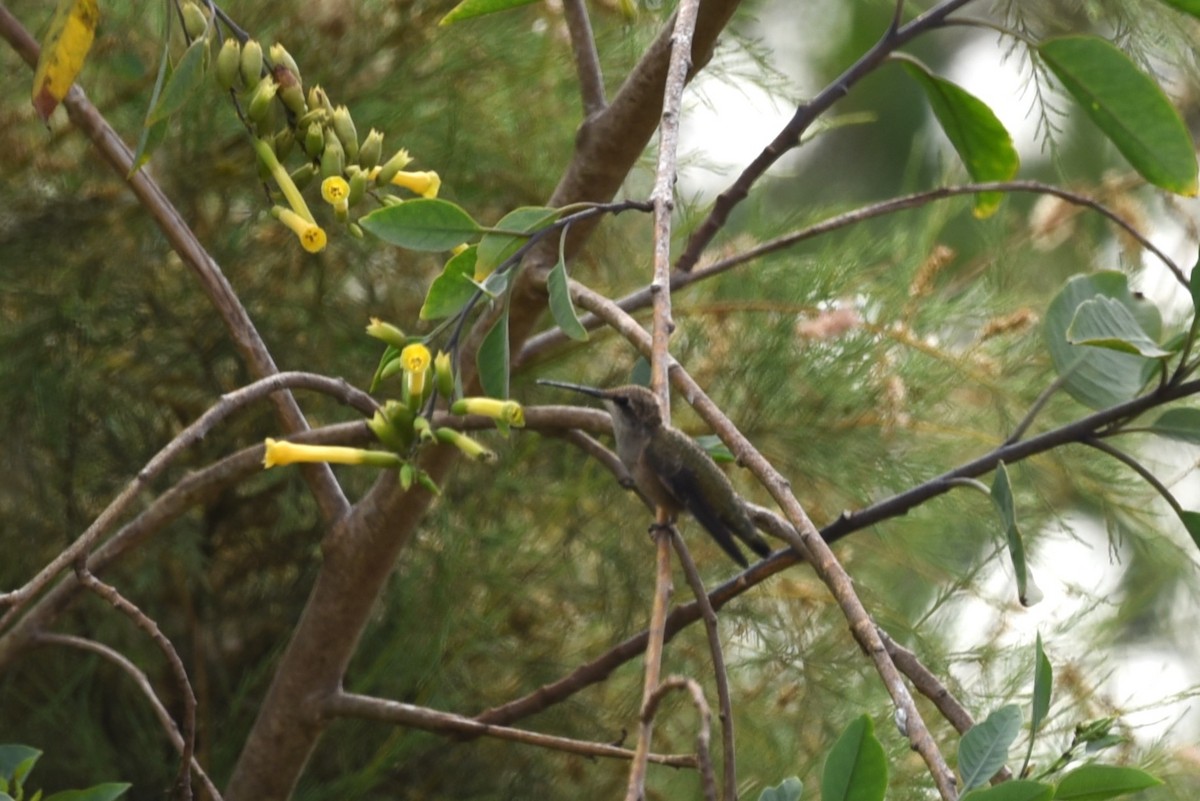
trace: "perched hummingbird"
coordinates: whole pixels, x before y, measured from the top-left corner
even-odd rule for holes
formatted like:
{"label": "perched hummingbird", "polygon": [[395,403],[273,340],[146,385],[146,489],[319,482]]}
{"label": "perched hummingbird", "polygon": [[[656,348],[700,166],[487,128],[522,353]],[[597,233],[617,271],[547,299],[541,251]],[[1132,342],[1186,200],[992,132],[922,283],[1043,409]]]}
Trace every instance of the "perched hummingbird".
{"label": "perched hummingbird", "polygon": [[657,397],[646,387],[631,385],[606,390],[580,385],[540,379],[541,384],[567,389],[601,399],[611,417],[618,455],[641,492],[651,501],[666,510],[672,521],[683,510],[690,512],[710,534],[721,548],[745,568],[748,562],[734,540],[735,535],[760,556],[768,556],[772,549],[756,530],[745,507],[726,476],[707,453],[688,436],[663,421]]}

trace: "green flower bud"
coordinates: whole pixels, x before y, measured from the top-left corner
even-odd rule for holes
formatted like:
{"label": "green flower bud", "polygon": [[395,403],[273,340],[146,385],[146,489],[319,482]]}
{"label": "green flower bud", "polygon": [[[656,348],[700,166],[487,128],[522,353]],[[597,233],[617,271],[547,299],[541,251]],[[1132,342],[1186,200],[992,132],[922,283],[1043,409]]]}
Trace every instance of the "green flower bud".
{"label": "green flower bud", "polygon": [[[296,124],[297,128],[306,128],[312,125],[323,125],[328,119],[328,113],[322,108],[310,108],[310,110],[298,118]],[[309,96],[311,99],[311,92]]]}
{"label": "green flower bud", "polygon": [[324,109],[328,114],[332,115],[334,108],[322,88],[318,85],[310,88],[307,98],[309,109]]}
{"label": "green flower bud", "polygon": [[296,62],[290,54],[281,43],[274,43],[269,50],[269,56],[271,64],[277,67],[281,66],[286,68],[295,76],[297,83],[301,83],[301,74]]}
{"label": "green flower bud", "polygon": [[346,160],[352,162],[357,161],[359,149],[356,127],[347,107],[343,105],[335,108],[332,118],[332,127],[342,145]]}
{"label": "green flower bud", "polygon": [[383,407],[383,413],[393,428],[403,436],[411,439],[414,426],[414,414],[407,406],[395,400],[388,400]]}
{"label": "green flower bud", "polygon": [[279,86],[279,95],[285,106],[298,117],[304,114],[308,111],[301,85],[295,74],[285,67],[277,65],[272,68],[271,72]]}
{"label": "green flower bud", "polygon": [[286,160],[292,149],[295,143],[295,139],[293,131],[289,128],[284,127],[274,135],[273,147],[279,159],[282,161]]}
{"label": "green flower bud", "polygon": [[404,202],[404,199],[390,194],[384,194],[379,197],[380,202],[385,206],[391,206],[398,205]]}
{"label": "green flower bud", "polygon": [[225,90],[233,88],[240,78],[240,71],[241,49],[237,40],[231,37],[224,41],[216,59],[215,73],[218,84]]}
{"label": "green flower bud", "polygon": [[458,447],[464,454],[475,460],[487,463],[492,463],[496,461],[497,457],[495,453],[469,437],[455,430],[446,428],[439,428],[434,433],[438,441]]}
{"label": "green flower bud", "polygon": [[434,362],[436,386],[439,394],[444,398],[449,399],[454,396],[454,379],[450,353],[439,351],[435,357]]}
{"label": "green flower bud", "polygon": [[406,166],[411,162],[411,158],[407,150],[401,149],[386,162],[376,176],[375,180],[377,185],[382,186],[390,184],[393,178]]}
{"label": "green flower bud", "polygon": [[257,83],[248,100],[246,113],[248,118],[256,123],[265,120],[278,90],[278,85],[270,75],[261,78]]}
{"label": "green flower bud", "polygon": [[414,469],[411,463],[406,463],[401,468],[399,472],[399,480],[402,489],[406,491],[410,489],[414,480]]}
{"label": "green flower bud", "polygon": [[304,149],[307,154],[314,158],[318,158],[324,150],[325,146],[325,140],[323,126],[319,123],[314,122],[306,128],[304,138]]}
{"label": "green flower bud", "polygon": [[355,169],[351,174],[349,182],[350,191],[347,200],[347,206],[353,206],[361,200],[365,193],[366,187],[369,179],[367,173],[360,169]]}
{"label": "green flower bud", "polygon": [[382,410],[377,410],[372,418],[368,420],[367,424],[381,444],[390,449],[397,452],[406,451],[411,443],[411,428],[403,430],[398,430],[387,417]]}
{"label": "green flower bud", "polygon": [[302,190],[311,183],[318,171],[312,162],[306,162],[291,173],[291,178],[297,189]]}
{"label": "green flower bud", "polygon": [[342,174],[345,163],[345,154],[342,146],[336,134],[330,131],[326,131],[324,149],[321,155],[321,172],[324,177],[328,177]]}
{"label": "green flower bud", "polygon": [[365,231],[356,223],[352,222],[348,224],[348,230],[353,237],[361,240],[365,238]]}
{"label": "green flower bud", "polygon": [[193,40],[203,38],[208,29],[209,19],[206,11],[193,2],[186,2],[182,8],[183,25],[188,37]]}
{"label": "green flower bud", "polygon": [[382,147],[384,135],[372,127],[359,149],[358,162],[363,169],[368,171],[377,166],[382,156]]}
{"label": "green flower bud", "polygon": [[252,39],[243,44],[241,51],[240,69],[244,85],[249,87],[258,85],[262,77],[263,65],[263,52],[260,43]]}
{"label": "green flower bud", "polygon": [[435,435],[428,420],[422,416],[417,416],[413,421],[413,430],[421,442],[433,440]]}

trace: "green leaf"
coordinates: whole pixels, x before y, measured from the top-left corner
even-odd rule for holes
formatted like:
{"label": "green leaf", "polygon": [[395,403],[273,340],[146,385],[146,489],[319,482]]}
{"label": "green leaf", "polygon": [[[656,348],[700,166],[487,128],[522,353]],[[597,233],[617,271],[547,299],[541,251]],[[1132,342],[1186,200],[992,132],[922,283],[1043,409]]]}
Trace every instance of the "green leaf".
{"label": "green leaf", "polygon": [[[924,65],[914,59],[904,57],[901,63],[922,89],[936,118],[964,164],[971,178],[977,181],[1003,181],[1012,178],[1020,167],[1019,156],[1006,129],[989,107],[973,95],[951,82],[933,75]],[[974,211],[975,217],[984,218],[994,213],[1003,198],[1003,193],[989,192],[976,195]]]}
{"label": "green leaf", "polygon": [[558,215],[558,211],[544,207],[521,207],[508,213],[498,222],[494,228],[486,232],[480,241],[475,274],[475,279],[480,280],[489,275],[511,257],[528,241],[530,234],[548,225]]}
{"label": "green leaf", "polygon": [[128,783],[105,783],[84,789],[63,791],[47,797],[44,801],[114,801],[122,795],[132,786]]}
{"label": "green leaf", "polygon": [[718,436],[710,434],[699,436],[694,438],[697,444],[701,446],[709,455],[715,461],[719,463],[731,463],[735,461],[735,457],[731,451],[721,440]]}
{"label": "green leaf", "polygon": [[505,399],[509,398],[509,363],[510,357],[508,323],[509,317],[507,304],[502,313],[483,339],[477,354],[477,364],[480,381],[485,394],[490,397]]}
{"label": "green leaf", "polygon": [[1199,549],[1200,547],[1200,512],[1184,510],[1179,513],[1180,518],[1189,534]]}
{"label": "green leaf", "polygon": [[1035,650],[1035,667],[1032,712],[1030,728],[1032,733],[1038,731],[1048,713],[1051,700],[1053,677],[1053,671],[1052,666],[1045,653],[1043,647],[1042,639],[1039,632],[1036,637]]}
{"label": "green leaf", "polygon": [[1198,167],[1194,147],[1186,125],[1156,82],[1137,68],[1123,52],[1105,40],[1091,36],[1068,36],[1044,41],[1037,47],[1042,59],[1066,89],[1081,105],[1086,113],[1136,170],[1148,181],[1166,190],[1188,196],[1196,196]]}
{"label": "green leaf", "polygon": [[785,779],[777,786],[764,788],[760,794],[758,801],[800,801],[804,785],[798,777],[793,776]]}
{"label": "green leaf", "polygon": [[883,801],[887,788],[887,763],[883,748],[873,733],[873,725],[869,717],[864,714],[851,723],[834,744],[826,761],[822,775],[821,788],[821,801]]}
{"label": "green leaf", "polygon": [[1150,432],[1171,439],[1200,445],[1200,409],[1184,407],[1167,410],[1146,429]]}
{"label": "green leaf", "polygon": [[162,33],[163,45],[156,80],[152,90],[147,113],[132,160],[132,165],[126,177],[128,179],[145,165],[163,140],[167,129],[167,119],[151,124],[149,120],[150,115],[157,106],[165,83],[170,73],[170,60],[169,56],[170,40],[170,23],[171,15],[167,14],[164,18]]}
{"label": "green leaf", "polygon": [[558,261],[547,277],[547,287],[549,295],[549,307],[556,323],[566,336],[577,341],[587,341],[589,337],[586,330],[579,320],[570,296],[563,249],[566,231],[564,230],[560,242]]}
{"label": "green leaf", "polygon": [[1059,375],[1064,377],[1064,389],[1077,400],[1092,408],[1103,408],[1134,398],[1156,372],[1159,362],[1139,355],[1123,353],[1101,348],[1082,348],[1069,343],[1066,336],[1080,304],[1097,296],[1110,297],[1123,303],[1130,309],[1144,331],[1153,339],[1161,334],[1161,319],[1153,304],[1139,303],[1128,290],[1126,275],[1112,270],[1072,277],[1049,305],[1043,327],[1043,333],[1051,359]]}
{"label": "green leaf", "polygon": [[476,285],[470,281],[475,269],[476,253],[476,246],[472,245],[447,261],[441,274],[431,284],[419,314],[420,318],[426,320],[439,319],[457,314],[474,295],[477,290]]}
{"label": "green leaf", "polygon": [[42,750],[19,744],[0,745],[0,778],[9,783],[22,783],[42,754]]}
{"label": "green leaf", "polygon": [[1013,498],[1009,476],[1005,465],[1002,461],[997,467],[991,490],[991,497],[998,511],[1004,531],[1017,585],[1019,602],[1024,606],[1032,606],[1042,599],[1042,594],[1034,582],[1028,568],[1023,541],[1016,518],[1015,502]]}
{"label": "green leaf", "polygon": [[378,209],[358,220],[363,229],[391,244],[412,250],[437,252],[449,250],[477,235],[481,229],[465,210],[453,203],[439,199],[418,198]]}
{"label": "green leaf", "polygon": [[1012,780],[993,787],[975,789],[961,796],[961,801],[1049,801],[1053,796],[1054,786],[1031,780]]}
{"label": "green leaf", "polygon": [[1161,1],[1178,10],[1191,15],[1200,19],[1200,0],[1163,0]]}
{"label": "green leaf", "polygon": [[499,12],[533,3],[537,0],[463,0],[440,20],[439,25],[447,25],[471,18]]}
{"label": "green leaf", "polygon": [[1137,768],[1092,764],[1079,768],[1066,775],[1059,783],[1053,798],[1067,801],[1101,801],[1162,784],[1161,780]]}
{"label": "green leaf", "polygon": [[1166,358],[1172,353],[1161,348],[1143,330],[1128,307],[1113,298],[1099,296],[1080,303],[1066,333],[1067,341],[1072,344],[1099,347],[1125,353],[1137,354],[1149,358]]}
{"label": "green leaf", "polygon": [[987,719],[971,728],[961,738],[958,753],[958,767],[965,791],[985,783],[1006,763],[1009,748],[1020,732],[1022,717],[1020,709],[1015,703],[1001,707],[990,714]]}
{"label": "green leaf", "polygon": [[182,108],[197,91],[204,81],[206,71],[209,49],[207,37],[194,40],[188,48],[170,75],[157,102],[146,118],[145,125],[150,126],[167,119]]}
{"label": "green leaf", "polygon": [[369,389],[371,393],[375,392],[379,384],[384,379],[384,372],[391,363],[400,356],[401,349],[389,344],[385,348],[372,379]]}

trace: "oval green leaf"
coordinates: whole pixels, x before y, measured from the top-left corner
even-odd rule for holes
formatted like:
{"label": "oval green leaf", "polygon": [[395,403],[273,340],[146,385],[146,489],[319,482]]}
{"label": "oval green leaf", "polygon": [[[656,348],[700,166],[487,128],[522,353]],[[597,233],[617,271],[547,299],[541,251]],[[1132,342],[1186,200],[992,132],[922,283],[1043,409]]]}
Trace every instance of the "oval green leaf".
{"label": "oval green leaf", "polygon": [[501,315],[493,325],[484,338],[477,353],[477,368],[482,388],[485,394],[490,397],[505,399],[509,398],[509,362],[510,358],[508,322],[509,318],[508,309],[506,305]]}
{"label": "oval green leaf", "polygon": [[987,719],[968,730],[961,739],[958,752],[958,767],[965,791],[980,786],[988,781],[1006,762],[1009,748],[1020,732],[1022,715],[1019,707],[1013,703],[1001,707],[990,714]]}
{"label": "oval green leaf", "polygon": [[961,801],[1049,801],[1053,796],[1054,786],[1031,780],[1013,780],[988,788],[981,788],[973,790],[961,796]]}
{"label": "oval green leaf", "polygon": [[147,116],[145,124],[148,127],[166,119],[181,109],[197,91],[204,81],[208,55],[208,40],[203,37],[192,42],[170,75],[153,109]]}
{"label": "oval green leaf", "polygon": [[586,330],[579,320],[570,297],[565,264],[561,257],[547,277],[547,287],[549,295],[549,304],[552,315],[556,323],[566,336],[577,341],[587,341],[589,337]]}
{"label": "oval green leaf", "polygon": [[1137,171],[1148,181],[1166,190],[1188,196],[1196,196],[1198,167],[1194,146],[1186,125],[1156,82],[1136,67],[1123,52],[1105,40],[1091,36],[1068,36],[1048,40],[1038,45],[1038,51],[1046,65],[1081,106],[1089,117]]}
{"label": "oval green leaf", "polygon": [[1128,400],[1136,396],[1156,370],[1159,362],[1139,355],[1098,348],[1076,346],[1067,340],[1067,332],[1081,304],[1100,295],[1115,299],[1128,306],[1141,328],[1153,339],[1161,334],[1161,319],[1154,305],[1139,304],[1130,293],[1125,275],[1114,270],[1075,276],[1069,280],[1048,307],[1043,328],[1043,333],[1052,362],[1059,375],[1064,377],[1064,389],[1077,400],[1092,408],[1100,409]]}
{"label": "oval green leaf", "polygon": [[84,789],[59,792],[45,798],[44,801],[114,801],[126,792],[132,785],[128,783],[105,783]]}
{"label": "oval green leaf", "polygon": [[1180,512],[1179,516],[1189,534],[1198,548],[1200,548],[1200,512],[1184,510]]}
{"label": "oval green leaf", "polygon": [[1129,309],[1119,301],[1108,297],[1098,296],[1080,304],[1066,333],[1067,340],[1072,344],[1104,348],[1121,352],[1135,354],[1150,358],[1164,358],[1172,355],[1170,351],[1160,348],[1156,342],[1147,335]]}
{"label": "oval green leaf", "polygon": [[10,784],[18,784],[22,783],[42,754],[41,750],[28,746],[17,744],[5,744],[0,746],[0,780]]}
{"label": "oval green leaf", "polygon": [[1200,409],[1190,408],[1174,408],[1164,412],[1146,429],[1150,432],[1166,438],[1193,444],[1200,444]]}
{"label": "oval green leaf", "polygon": [[486,232],[480,241],[475,276],[477,281],[489,275],[511,257],[528,241],[530,234],[548,225],[559,214],[556,210],[544,207],[521,207],[508,213],[491,229]]}
{"label": "oval green leaf", "polygon": [[453,203],[440,199],[418,198],[378,209],[358,220],[362,228],[388,243],[412,250],[438,252],[450,250],[478,234],[481,229],[465,210]]}
{"label": "oval green leaf", "polygon": [[887,788],[887,763],[883,748],[873,733],[873,724],[868,716],[863,715],[851,723],[835,743],[826,761],[822,775],[821,792],[821,801],[883,801]]}
{"label": "oval green leaf", "polygon": [[[903,57],[902,64],[924,92],[935,116],[949,140],[963,162],[972,179],[978,181],[1003,181],[1014,177],[1020,166],[1019,156],[1006,129],[989,107],[973,95],[951,82],[933,75],[924,65],[914,59]],[[1003,198],[1003,193],[989,192],[976,195],[974,211],[975,217],[984,218],[994,213]]]}
{"label": "oval green leaf", "polygon": [[1057,786],[1054,798],[1066,801],[1099,801],[1139,791],[1146,788],[1162,784],[1162,781],[1150,774],[1136,768],[1091,764],[1079,768],[1066,775]]}
{"label": "oval green leaf", "polygon": [[1044,596],[1033,580],[1027,565],[1025,550],[1016,517],[1015,504],[1006,467],[1002,461],[997,467],[991,490],[991,496],[1000,516],[1017,584],[1018,598],[1021,604],[1026,607],[1034,605]]}
{"label": "oval green leaf", "polygon": [[447,25],[467,19],[499,12],[533,3],[537,0],[463,0],[440,20],[439,25]]}
{"label": "oval green leaf", "polygon": [[475,268],[476,246],[471,246],[447,261],[441,274],[434,280],[429,289],[419,315],[421,319],[428,320],[441,319],[458,313],[473,296],[478,289],[471,279]]}
{"label": "oval green leaf", "polygon": [[1039,632],[1036,637],[1034,683],[1031,726],[1032,732],[1037,732],[1047,715],[1050,707],[1053,678],[1053,671],[1052,666],[1044,651],[1042,639]]}
{"label": "oval green leaf", "polygon": [[758,801],[800,801],[804,785],[798,777],[793,776],[785,779],[777,786],[764,788],[759,797]]}

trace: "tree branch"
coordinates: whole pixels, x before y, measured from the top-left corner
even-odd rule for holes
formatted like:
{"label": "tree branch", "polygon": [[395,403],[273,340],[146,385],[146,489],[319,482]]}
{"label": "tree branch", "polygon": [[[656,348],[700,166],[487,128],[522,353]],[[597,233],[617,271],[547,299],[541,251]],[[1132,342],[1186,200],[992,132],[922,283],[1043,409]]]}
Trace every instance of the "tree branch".
{"label": "tree branch", "polygon": [[[37,632],[34,643],[38,645],[59,645],[74,648],[95,654],[116,666],[133,680],[150,704],[152,710],[176,750],[183,754],[186,743],[174,721],[154,690],[146,674],[120,652],[96,641],[73,635],[48,632]],[[190,769],[197,777],[212,801],[222,801],[222,796],[193,754],[190,761]]]}
{"label": "tree branch", "polygon": [[[390,700],[343,692],[339,692],[323,701],[322,707],[328,716],[360,718],[452,735],[487,736],[585,756],[632,760],[634,751],[607,744],[573,739],[483,723],[466,717]],[[695,756],[648,754],[649,761],[677,768],[695,768],[698,764]]]}
{"label": "tree branch", "polygon": [[585,120],[602,111],[607,105],[601,68],[590,21],[584,0],[564,0],[563,9],[575,59],[576,70],[580,86],[583,115]]}

